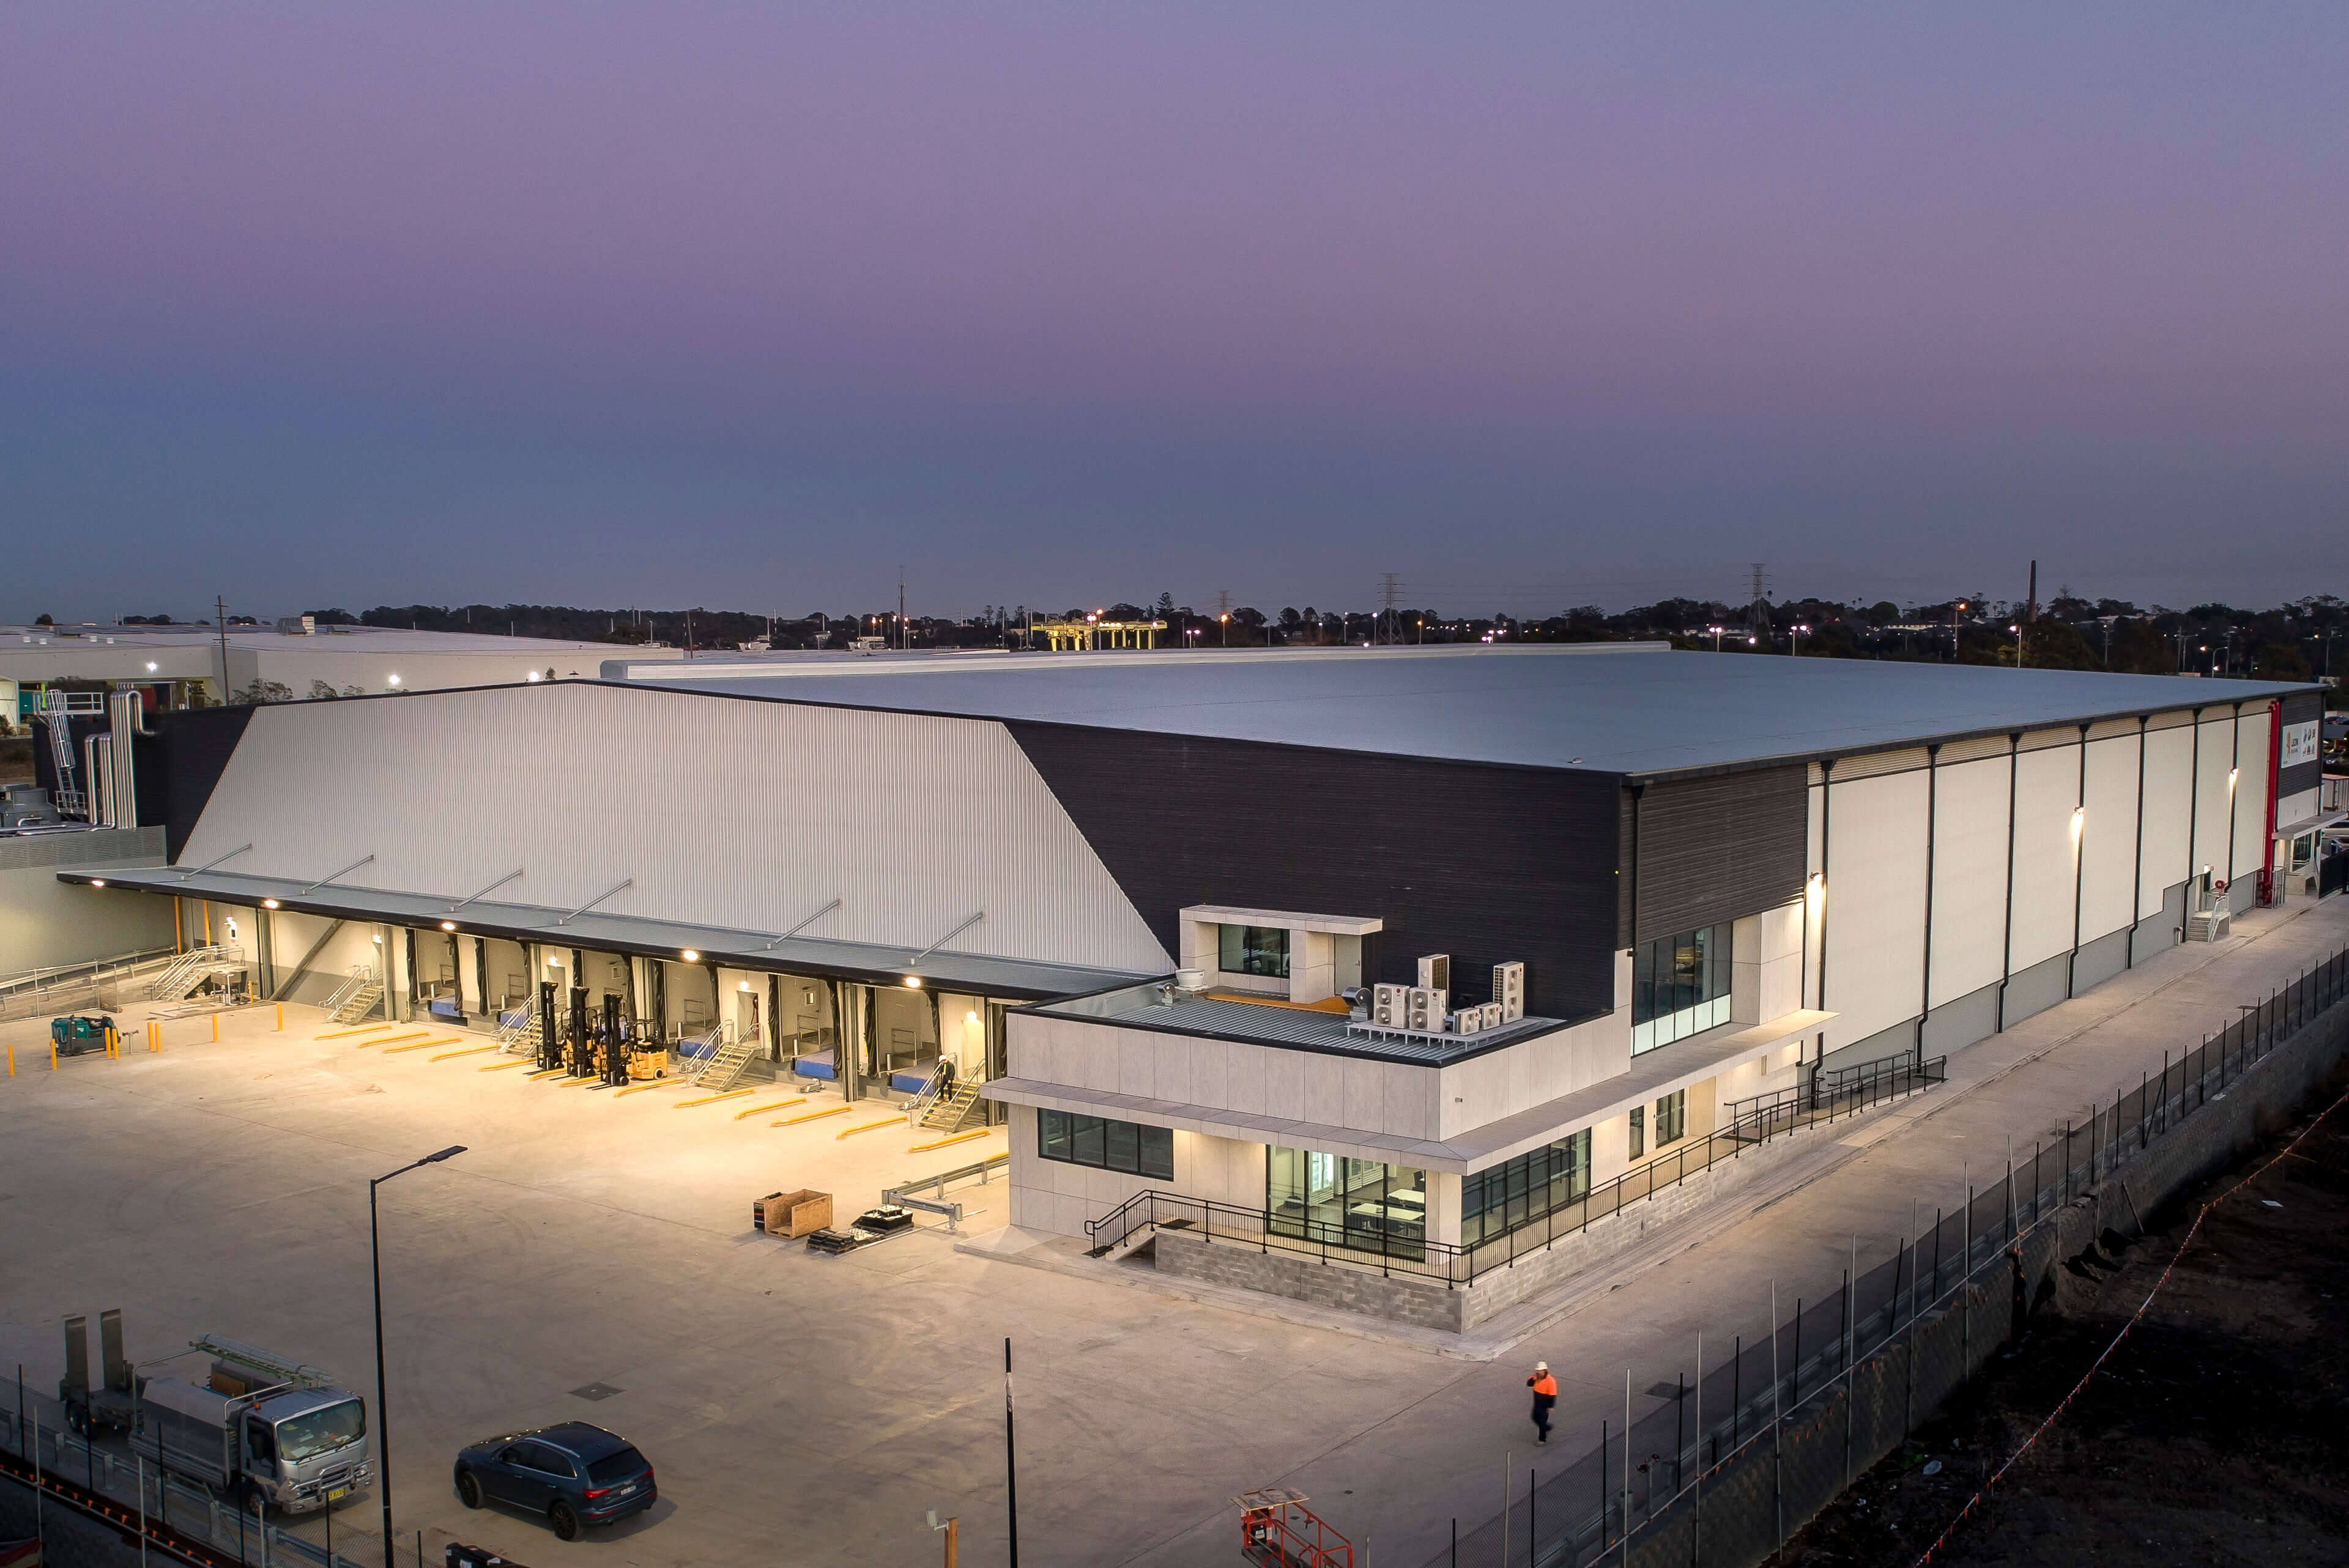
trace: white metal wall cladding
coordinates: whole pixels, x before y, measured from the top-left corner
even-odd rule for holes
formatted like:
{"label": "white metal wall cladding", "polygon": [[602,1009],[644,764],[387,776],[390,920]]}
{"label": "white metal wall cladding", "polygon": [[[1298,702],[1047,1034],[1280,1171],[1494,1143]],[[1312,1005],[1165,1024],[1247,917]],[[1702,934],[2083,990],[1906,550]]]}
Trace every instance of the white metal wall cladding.
{"label": "white metal wall cladding", "polygon": [[599,907],[618,913],[780,933],[836,896],[845,902],[806,935],[923,946],[981,908],[988,918],[947,950],[1133,970],[1164,970],[1173,964],[1003,727],[988,721],[728,700],[668,691],[558,684],[379,702],[276,705],[256,712],[180,858],[193,865],[252,841],[233,869],[256,874],[314,879],[371,852],[378,860],[349,879],[356,885],[466,894],[520,865],[527,875],[494,896],[555,908],[581,904],[626,877],[635,884]]}
{"label": "white metal wall cladding", "polygon": [[2161,913],[2165,890],[2189,878],[2188,826],[2191,816],[2190,766],[2194,732],[2189,726],[2152,729],[2147,737],[2142,882],[2139,891],[2138,919],[2143,920]]}
{"label": "white metal wall cladding", "polygon": [[2018,972],[2071,947],[2075,908],[2075,869],[2072,825],[2074,810],[2079,802],[2080,754],[2076,745],[2023,752],[2017,759],[2011,972]]}
{"label": "white metal wall cladding", "polygon": [[2227,876],[2230,811],[2228,773],[2232,767],[2235,725],[2230,713],[2221,710],[2215,717],[2206,712],[2200,729],[2199,766],[2197,771],[2197,809],[2193,849],[2196,867],[2209,865],[2214,880]]}
{"label": "white metal wall cladding", "polygon": [[[1941,767],[1937,779],[1936,841],[1932,883],[1933,916],[1932,1006],[1939,1006],[2000,980],[2006,910],[2009,761],[2002,756]],[[1844,918],[1865,918],[1865,912],[1846,908]]]}
{"label": "white metal wall cladding", "polygon": [[2271,719],[2270,705],[2246,706],[2237,728],[2240,773],[2234,812],[2234,875],[2239,879],[2254,877],[2262,862],[2262,846],[2266,830],[2266,810],[2271,775],[2269,759]]}
{"label": "white metal wall cladding", "polygon": [[2134,864],[2137,851],[2137,813],[2139,744],[2133,725],[2124,738],[2090,741],[2086,755],[2086,808],[2084,819],[2080,926],[2080,939],[2084,944],[2133,923],[2131,903],[2135,882]]}
{"label": "white metal wall cladding", "polygon": [[1826,1030],[1826,1049],[1834,1050],[1918,1015],[1921,991],[1925,904],[1918,893],[1925,886],[1927,777],[1921,769],[1833,785],[1828,816],[1826,921],[1826,990],[1840,1016]]}

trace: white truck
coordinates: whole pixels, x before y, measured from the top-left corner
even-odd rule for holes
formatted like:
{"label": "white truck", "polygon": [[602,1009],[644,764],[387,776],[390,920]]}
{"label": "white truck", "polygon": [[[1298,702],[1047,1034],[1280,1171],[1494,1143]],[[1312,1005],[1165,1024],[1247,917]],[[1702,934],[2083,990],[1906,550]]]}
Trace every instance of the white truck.
{"label": "white truck", "polygon": [[193,1480],[254,1511],[311,1511],[367,1488],[372,1479],[364,1402],[321,1370],[228,1340],[208,1337],[191,1342],[191,1348],[213,1356],[209,1380],[203,1384],[158,1376],[139,1380],[133,1449],[160,1468]]}

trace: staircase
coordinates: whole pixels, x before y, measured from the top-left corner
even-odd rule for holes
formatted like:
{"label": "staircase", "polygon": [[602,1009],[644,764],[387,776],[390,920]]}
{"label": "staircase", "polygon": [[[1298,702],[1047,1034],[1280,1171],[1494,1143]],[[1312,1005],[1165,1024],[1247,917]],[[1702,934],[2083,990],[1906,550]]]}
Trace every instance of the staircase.
{"label": "staircase", "polygon": [[721,1029],[713,1028],[705,1043],[716,1047],[707,1057],[706,1064],[691,1081],[695,1088],[720,1091],[732,1088],[751,1057],[756,1041],[737,1040],[716,1043]]}
{"label": "staircase", "polygon": [[980,1086],[976,1080],[959,1080],[950,1094],[938,1098],[921,1114],[918,1125],[925,1130],[948,1134],[960,1131],[979,1103]]}
{"label": "staircase", "polygon": [[540,1018],[537,1009],[526,1006],[509,1010],[501,1016],[497,1037],[497,1046],[503,1053],[536,1057],[540,1044]]}
{"label": "staircase", "polygon": [[2197,911],[2189,916],[2185,933],[2186,941],[2214,942],[2230,932],[2231,911],[2223,896],[2210,908]]}
{"label": "staircase", "polygon": [[146,995],[150,1000],[182,1000],[204,976],[223,966],[242,965],[243,954],[240,946],[222,944],[192,949],[181,954],[147,985]]}
{"label": "staircase", "polygon": [[384,995],[384,988],[370,966],[358,965],[347,972],[347,978],[327,999],[325,1006],[330,1018],[338,1025],[352,1025],[363,1020],[375,1011]]}

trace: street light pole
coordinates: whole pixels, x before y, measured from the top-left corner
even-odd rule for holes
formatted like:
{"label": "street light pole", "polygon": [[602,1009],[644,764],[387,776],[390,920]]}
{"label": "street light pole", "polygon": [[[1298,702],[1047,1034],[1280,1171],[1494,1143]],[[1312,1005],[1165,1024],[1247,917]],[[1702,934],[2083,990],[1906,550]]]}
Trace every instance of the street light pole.
{"label": "street light pole", "polygon": [[370,1242],[378,1397],[377,1405],[377,1482],[380,1496],[385,1568],[396,1568],[389,1470],[386,1374],[376,1189],[399,1174],[429,1164],[440,1162],[466,1151],[464,1146],[451,1146],[369,1181]]}

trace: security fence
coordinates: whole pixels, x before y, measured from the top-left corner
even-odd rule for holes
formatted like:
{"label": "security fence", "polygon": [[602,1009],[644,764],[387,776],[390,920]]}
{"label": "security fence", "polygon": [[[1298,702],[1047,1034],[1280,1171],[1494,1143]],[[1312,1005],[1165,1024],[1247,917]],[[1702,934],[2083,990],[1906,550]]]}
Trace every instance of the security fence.
{"label": "security fence", "polygon": [[2025,1281],[2042,1277],[2054,1259],[2054,1214],[2221,1094],[2284,1041],[2349,995],[2349,949],[2322,962],[2135,1087],[2059,1130],[1969,1192],[1966,1202],[1865,1268],[1857,1254],[1828,1291],[1773,1303],[1771,1326],[1758,1336],[1703,1345],[1694,1374],[1625,1392],[1623,1414],[1580,1436],[1597,1446],[1549,1474],[1520,1470],[1509,1481],[1510,1506],[1429,1563],[1541,1568],[1757,1563],[1836,1496],[1857,1472],[1891,1449],[2021,1329]]}

